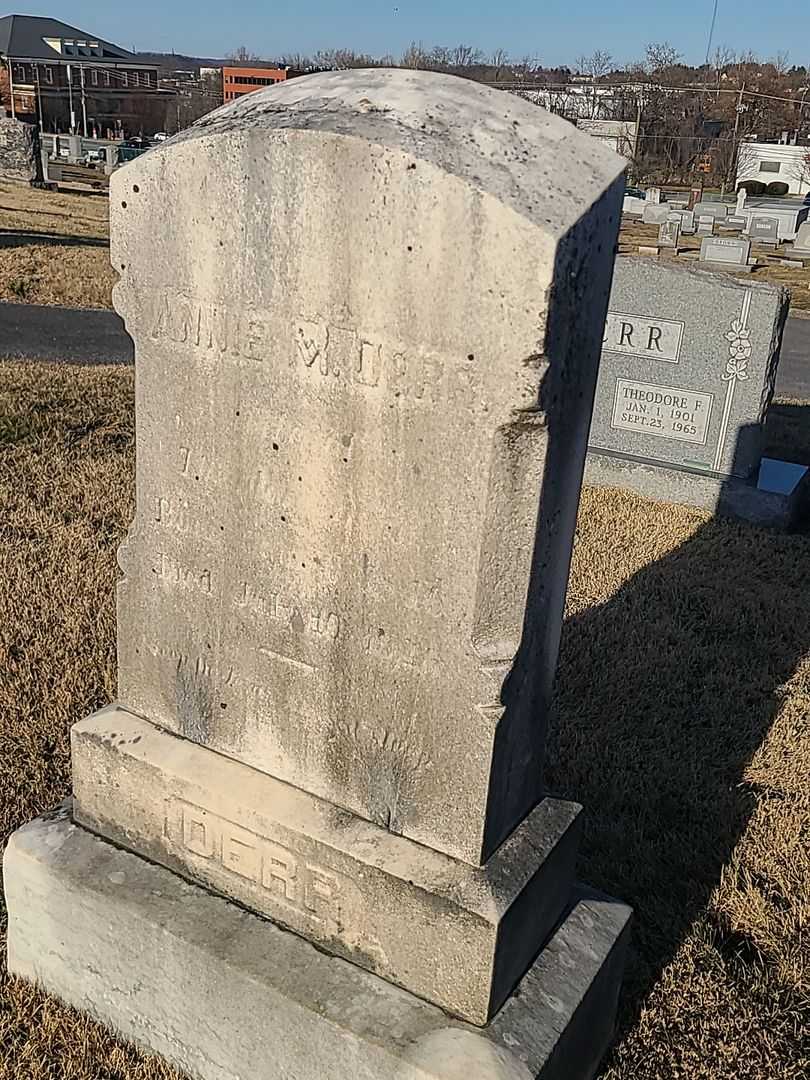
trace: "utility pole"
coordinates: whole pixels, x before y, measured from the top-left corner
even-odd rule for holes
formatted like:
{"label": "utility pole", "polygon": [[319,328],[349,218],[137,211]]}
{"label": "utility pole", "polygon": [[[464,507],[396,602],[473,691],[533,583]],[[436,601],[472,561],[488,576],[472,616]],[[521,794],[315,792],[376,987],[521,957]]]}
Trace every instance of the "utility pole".
{"label": "utility pole", "polygon": [[632,152],[635,172],[634,180],[638,181],[639,167],[638,152],[641,133],[642,101],[642,92],[640,88],[637,91],[636,126]]}
{"label": "utility pole", "polygon": [[736,111],[735,123],[732,140],[732,152],[726,179],[722,186],[721,194],[725,194],[725,189],[729,181],[737,160],[738,136],[740,121],[741,116],[744,110],[744,101],[745,81],[743,81],[740,89]]}
{"label": "utility pole", "polygon": [[44,131],[42,99],[40,79],[40,66],[37,62],[35,66],[37,94],[37,101],[40,133]]}
{"label": "utility pole", "polygon": [[69,96],[70,124],[70,133],[71,135],[75,134],[75,115],[73,102],[72,81],[72,72],[71,65],[67,64],[67,73]]}
{"label": "utility pole", "polygon": [[81,90],[81,100],[83,123],[83,134],[84,138],[88,138],[86,103],[85,90],[85,70],[84,65],[79,65]]}
{"label": "utility pole", "polygon": [[7,64],[8,68],[11,111],[12,118],[16,119],[16,114],[14,96],[12,62],[10,57],[6,57]]}

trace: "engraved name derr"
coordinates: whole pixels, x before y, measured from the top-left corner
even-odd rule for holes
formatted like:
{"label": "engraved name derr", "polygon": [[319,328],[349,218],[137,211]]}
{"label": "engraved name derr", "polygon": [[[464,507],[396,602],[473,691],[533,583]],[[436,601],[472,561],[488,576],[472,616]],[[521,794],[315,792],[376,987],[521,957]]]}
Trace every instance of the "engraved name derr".
{"label": "engraved name derr", "polygon": [[684,322],[609,311],[606,318],[605,329],[602,346],[605,351],[671,363],[679,363],[681,348],[685,326]]}
{"label": "engraved name derr", "polygon": [[340,928],[343,885],[337,875],[319,866],[275,839],[260,835],[238,824],[185,800],[175,798],[166,801],[166,836],[172,843],[194,859],[241,877],[271,894],[280,905],[330,927],[330,933]]}

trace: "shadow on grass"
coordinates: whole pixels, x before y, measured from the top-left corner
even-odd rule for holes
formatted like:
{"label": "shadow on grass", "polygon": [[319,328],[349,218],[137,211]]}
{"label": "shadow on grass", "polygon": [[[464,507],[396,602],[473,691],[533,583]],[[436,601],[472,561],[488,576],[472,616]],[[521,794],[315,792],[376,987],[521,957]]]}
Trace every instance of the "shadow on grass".
{"label": "shadow on grass", "polygon": [[776,401],[770,406],[765,427],[765,453],[771,457],[801,464],[810,464],[810,403]]}
{"label": "shadow on grass", "polygon": [[109,240],[104,238],[75,236],[27,230],[16,230],[0,229],[0,248],[17,247],[32,245],[74,246],[84,246],[109,248]]}
{"label": "shadow on grass", "polygon": [[564,626],[557,680],[557,713],[550,738],[547,778],[550,791],[585,804],[587,824],[579,870],[581,879],[630,903],[635,909],[633,956],[625,983],[622,1026],[625,1031],[637,1020],[643,1001],[699,917],[707,918],[723,956],[757,955],[757,949],[705,909],[755,806],[758,789],[744,780],[745,769],[768,734],[780,703],[780,691],[810,647],[810,610],[796,585],[810,573],[810,538],[770,532],[739,522],[714,517],[671,553],[637,572],[607,601],[569,618]]}

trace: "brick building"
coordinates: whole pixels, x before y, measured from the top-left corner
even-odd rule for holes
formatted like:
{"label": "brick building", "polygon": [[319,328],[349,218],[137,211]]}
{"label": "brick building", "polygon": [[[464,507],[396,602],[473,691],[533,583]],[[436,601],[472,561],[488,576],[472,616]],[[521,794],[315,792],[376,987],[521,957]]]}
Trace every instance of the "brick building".
{"label": "brick building", "polygon": [[40,123],[44,131],[104,136],[131,135],[165,128],[167,104],[174,96],[159,88],[158,67],[140,62],[137,56],[94,35],[51,18],[22,15],[10,15],[0,19],[0,100],[8,113],[30,123]]}
{"label": "brick building", "polygon": [[223,90],[223,99],[225,103],[235,100],[244,95],[265,87],[286,80],[288,76],[287,70],[275,67],[235,66],[230,66],[222,68]]}

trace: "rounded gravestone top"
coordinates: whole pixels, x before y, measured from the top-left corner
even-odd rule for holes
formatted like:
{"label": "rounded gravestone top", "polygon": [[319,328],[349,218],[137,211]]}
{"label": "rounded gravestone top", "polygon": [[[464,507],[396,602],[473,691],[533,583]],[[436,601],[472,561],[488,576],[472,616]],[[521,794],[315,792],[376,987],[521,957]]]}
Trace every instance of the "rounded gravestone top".
{"label": "rounded gravestone top", "polygon": [[[402,69],[373,68],[321,73],[299,77],[247,95],[212,112],[146,156],[147,161],[156,154],[171,155],[173,148],[190,140],[255,132],[305,131],[349,136],[403,151],[447,171],[500,200],[551,235],[563,235],[626,168],[626,161],[592,136],[577,130],[571,123],[518,96],[451,75]],[[129,179],[144,158],[127,167]]]}

